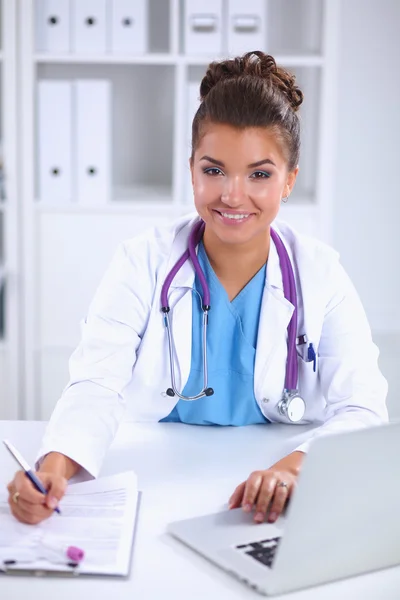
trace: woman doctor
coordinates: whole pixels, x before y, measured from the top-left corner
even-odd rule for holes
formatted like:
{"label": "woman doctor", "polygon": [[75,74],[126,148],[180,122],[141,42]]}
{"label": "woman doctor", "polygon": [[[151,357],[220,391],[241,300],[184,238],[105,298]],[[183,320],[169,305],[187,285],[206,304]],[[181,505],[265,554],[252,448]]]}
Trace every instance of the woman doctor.
{"label": "woman doctor", "polygon": [[[201,104],[193,120],[191,168],[196,214],[164,227],[157,227],[121,245],[103,278],[83,325],[81,342],[70,360],[70,381],[57,404],[46,431],[40,453],[38,474],[50,491],[46,497],[36,491],[20,471],[8,485],[10,509],[18,520],[35,524],[49,516],[64,493],[68,481],[81,467],[95,477],[121,420],[127,416],[136,420],[181,422],[193,425],[232,425],[265,424],[265,436],[271,422],[319,423],[312,437],[378,424],[388,419],[385,404],[387,385],[377,366],[378,354],[360,301],[335,252],[317,240],[302,235],[283,222],[275,222],[281,203],[290,197],[298,173],[300,129],[297,111],[304,98],[292,75],[277,65],[271,56],[255,51],[237,59],[211,63],[200,85]],[[292,492],[311,439],[275,464],[252,474],[234,490],[228,505],[254,512],[254,521],[276,520]],[[193,256],[175,266],[189,245]]]}

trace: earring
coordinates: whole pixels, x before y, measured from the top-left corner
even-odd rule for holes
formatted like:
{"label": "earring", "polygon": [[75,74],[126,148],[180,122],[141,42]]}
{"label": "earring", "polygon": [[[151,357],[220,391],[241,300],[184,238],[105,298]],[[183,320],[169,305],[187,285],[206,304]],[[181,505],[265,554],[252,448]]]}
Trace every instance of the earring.
{"label": "earring", "polygon": [[288,201],[289,197],[289,195],[287,196],[282,198],[282,202],[286,203]]}

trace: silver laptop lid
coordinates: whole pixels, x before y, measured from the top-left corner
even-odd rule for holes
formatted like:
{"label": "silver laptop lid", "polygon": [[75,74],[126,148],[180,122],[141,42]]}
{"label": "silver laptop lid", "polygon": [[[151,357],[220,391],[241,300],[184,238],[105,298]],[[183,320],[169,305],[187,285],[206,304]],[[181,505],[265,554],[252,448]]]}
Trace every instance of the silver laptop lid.
{"label": "silver laptop lid", "polygon": [[287,526],[273,568],[273,577],[269,583],[270,593],[274,593],[274,588],[282,592],[383,568],[400,563],[400,423],[396,423],[320,438],[312,445],[299,478],[298,486],[287,512]]}

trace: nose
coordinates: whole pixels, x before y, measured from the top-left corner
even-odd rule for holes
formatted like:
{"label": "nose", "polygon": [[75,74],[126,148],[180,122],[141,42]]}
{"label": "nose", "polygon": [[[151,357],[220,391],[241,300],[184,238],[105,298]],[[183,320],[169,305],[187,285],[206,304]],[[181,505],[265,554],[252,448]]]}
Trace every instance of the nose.
{"label": "nose", "polygon": [[221,196],[221,201],[225,204],[234,207],[240,206],[244,202],[246,197],[245,184],[242,177],[238,175],[231,177],[224,177],[224,183],[223,188]]}

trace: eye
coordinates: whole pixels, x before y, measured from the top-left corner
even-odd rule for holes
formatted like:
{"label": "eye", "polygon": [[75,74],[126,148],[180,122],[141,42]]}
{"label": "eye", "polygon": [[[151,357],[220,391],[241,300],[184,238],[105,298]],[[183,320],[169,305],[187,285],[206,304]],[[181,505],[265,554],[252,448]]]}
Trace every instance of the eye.
{"label": "eye", "polygon": [[216,167],[208,167],[210,168],[203,169],[203,172],[208,175],[212,176],[223,175],[222,171],[218,168]]}
{"label": "eye", "polygon": [[271,173],[263,171],[257,171],[253,173],[252,172],[251,178],[256,179],[268,179],[270,176],[271,178]]}

